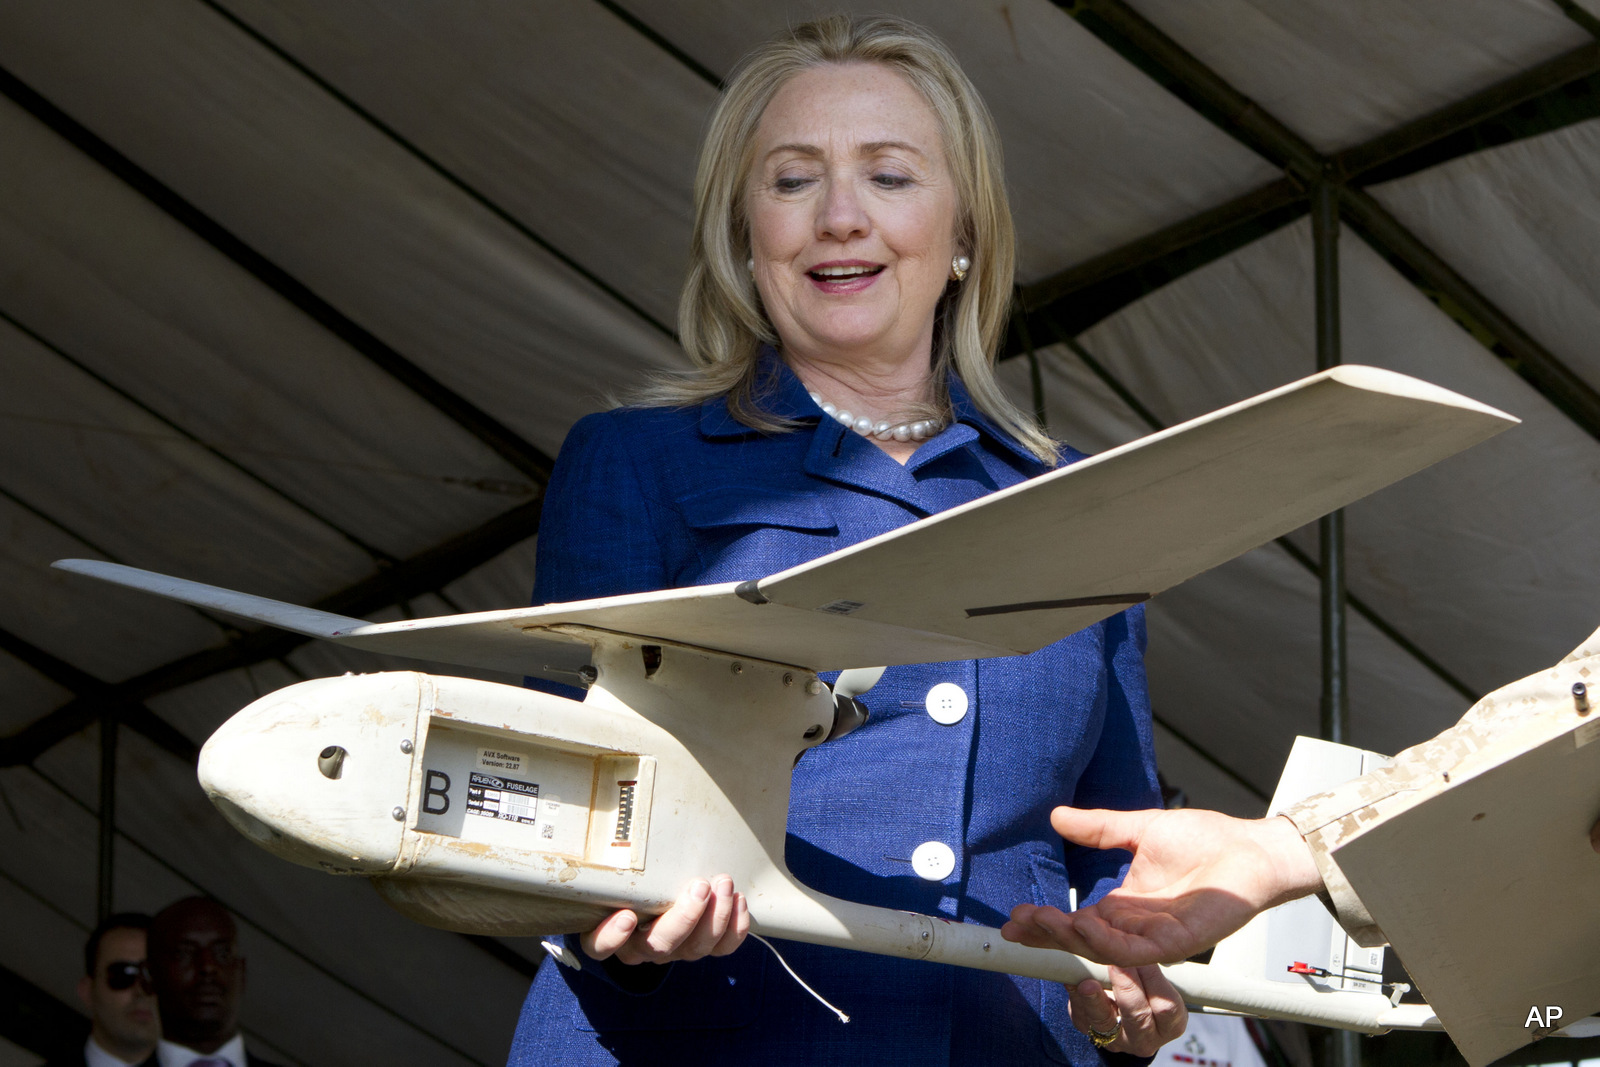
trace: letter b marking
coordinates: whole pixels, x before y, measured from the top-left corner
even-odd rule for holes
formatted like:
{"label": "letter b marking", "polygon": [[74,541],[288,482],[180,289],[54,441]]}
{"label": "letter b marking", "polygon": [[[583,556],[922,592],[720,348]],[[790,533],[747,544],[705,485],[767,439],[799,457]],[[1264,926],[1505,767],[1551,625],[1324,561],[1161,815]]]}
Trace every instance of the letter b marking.
{"label": "letter b marking", "polygon": [[[448,812],[450,804],[448,793],[451,784],[449,776],[445,773],[430,769],[425,772],[426,777],[422,808],[423,813],[434,815],[441,815]],[[432,806],[436,797],[439,801],[439,807]],[[435,784],[442,781],[442,785]]]}

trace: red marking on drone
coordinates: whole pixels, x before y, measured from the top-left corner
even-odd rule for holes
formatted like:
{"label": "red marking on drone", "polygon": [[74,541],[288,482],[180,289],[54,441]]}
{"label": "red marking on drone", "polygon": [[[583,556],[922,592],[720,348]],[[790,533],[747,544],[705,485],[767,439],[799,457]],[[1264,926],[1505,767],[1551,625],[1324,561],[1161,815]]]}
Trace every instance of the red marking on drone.
{"label": "red marking on drone", "polygon": [[1315,967],[1302,962],[1296,961],[1287,967],[1287,971],[1291,973],[1319,977],[1333,977],[1333,972],[1319,967]]}

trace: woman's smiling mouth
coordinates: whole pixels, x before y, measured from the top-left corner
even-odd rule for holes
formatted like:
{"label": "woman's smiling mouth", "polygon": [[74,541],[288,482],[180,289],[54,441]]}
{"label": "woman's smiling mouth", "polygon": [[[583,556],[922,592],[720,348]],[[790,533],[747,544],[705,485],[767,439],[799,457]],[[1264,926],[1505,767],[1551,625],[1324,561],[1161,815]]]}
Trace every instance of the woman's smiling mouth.
{"label": "woman's smiling mouth", "polygon": [[807,276],[817,288],[825,292],[835,293],[854,292],[868,287],[885,268],[884,264],[861,261],[834,261],[816,265],[805,272]]}

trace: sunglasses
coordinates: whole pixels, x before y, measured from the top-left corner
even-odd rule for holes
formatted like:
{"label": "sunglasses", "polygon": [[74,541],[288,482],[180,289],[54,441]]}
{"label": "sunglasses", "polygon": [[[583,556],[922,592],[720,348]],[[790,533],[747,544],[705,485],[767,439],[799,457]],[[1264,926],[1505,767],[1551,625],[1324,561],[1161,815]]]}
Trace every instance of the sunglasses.
{"label": "sunglasses", "polygon": [[122,991],[132,987],[137,981],[146,989],[151,988],[151,977],[145,962],[115,961],[106,965],[106,984],[112,991]]}

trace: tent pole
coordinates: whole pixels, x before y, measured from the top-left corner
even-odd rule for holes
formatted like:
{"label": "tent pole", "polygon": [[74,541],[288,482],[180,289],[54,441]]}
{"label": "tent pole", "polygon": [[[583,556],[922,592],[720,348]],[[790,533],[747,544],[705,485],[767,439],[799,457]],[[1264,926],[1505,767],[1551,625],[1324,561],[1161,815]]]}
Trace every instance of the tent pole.
{"label": "tent pole", "polygon": [[[1320,519],[1322,696],[1321,707],[1321,737],[1340,743],[1349,743],[1348,719],[1343,524],[1342,510]],[[1338,245],[1339,229],[1338,189],[1331,182],[1322,181],[1313,190],[1313,212],[1316,366],[1320,372],[1341,363]]]}
{"label": "tent pole", "polygon": [[96,915],[97,921],[105,918],[113,912],[116,771],[116,751],[118,735],[118,721],[114,714],[107,713],[100,718],[100,755],[97,896]]}
{"label": "tent pole", "polygon": [[[1345,562],[1343,513],[1341,509],[1319,519],[1322,696],[1319,736],[1333,742],[1349,744],[1349,718],[1347,675]],[[1312,198],[1316,364],[1319,372],[1341,363],[1338,242],[1339,234],[1339,189],[1324,178],[1313,187]],[[1335,1029],[1329,1033],[1328,1058],[1329,1067],[1358,1067],[1362,1060],[1359,1034]]]}

